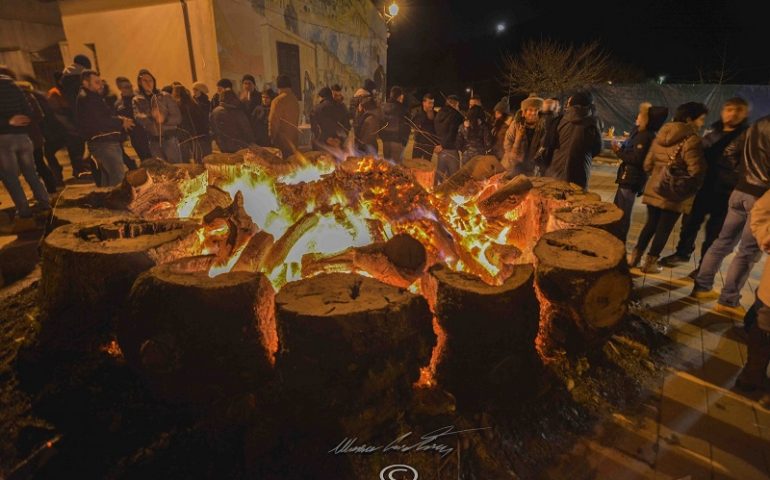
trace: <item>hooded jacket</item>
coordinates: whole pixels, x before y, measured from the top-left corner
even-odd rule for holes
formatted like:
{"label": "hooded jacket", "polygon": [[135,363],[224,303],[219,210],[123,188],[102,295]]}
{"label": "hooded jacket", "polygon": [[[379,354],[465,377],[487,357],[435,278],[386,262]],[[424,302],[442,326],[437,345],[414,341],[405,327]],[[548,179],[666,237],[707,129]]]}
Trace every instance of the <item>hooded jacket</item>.
{"label": "hooded jacket", "polygon": [[655,138],[643,164],[645,172],[649,175],[649,179],[645,187],[643,197],[643,203],[666,210],[688,214],[691,210],[695,194],[683,201],[679,202],[672,201],[659,195],[656,191],[661,182],[665,170],[671,159],[676,157],[678,150],[680,158],[684,161],[688,174],[695,177],[702,184],[707,168],[701,139],[693,125],[687,123],[671,121],[662,127]]}
{"label": "hooded jacket", "polygon": [[616,183],[639,194],[643,191],[647,176],[644,170],[644,161],[655,137],[657,132],[665,122],[669,111],[666,107],[650,106],[644,111],[648,118],[646,129],[641,131],[635,126],[629,137],[621,146],[617,154],[621,162],[617,172]]}
{"label": "hooded jacket", "polygon": [[602,142],[599,129],[590,107],[579,105],[574,105],[567,108],[563,116],[554,120],[550,159],[550,163],[544,175],[575,183],[583,188],[587,187],[593,157],[599,154],[601,150]]}
{"label": "hooded jacket", "polygon": [[248,118],[243,109],[240,101],[233,91],[228,90],[221,96],[219,104],[211,113],[210,122],[210,126],[216,142],[220,150],[224,153],[233,153],[255,143],[254,135]]}
{"label": "hooded jacket", "polygon": [[502,162],[505,167],[513,170],[514,174],[534,175],[535,169],[543,152],[542,148],[544,143],[546,127],[545,119],[539,118],[533,126],[525,125],[525,134],[516,141],[517,122],[521,122],[520,115],[511,122],[506,131],[503,144],[504,154]]}
{"label": "hooded jacket", "polygon": [[436,135],[438,136],[439,142],[443,149],[452,150],[457,150],[457,135],[460,127],[464,120],[463,115],[457,110],[450,106],[446,105],[439,110],[434,119]]}
{"label": "hooded jacket", "polygon": [[[151,138],[156,138],[166,136],[177,136],[177,127],[181,124],[182,118],[180,109],[172,97],[167,93],[158,90],[155,77],[148,70],[141,70],[137,76],[137,84],[140,86],[132,100],[134,116],[135,121],[144,129]],[[152,92],[145,92],[141,87],[140,77],[144,74],[149,75],[153,81]],[[152,112],[156,109],[160,112],[164,120],[162,124],[158,124]]]}

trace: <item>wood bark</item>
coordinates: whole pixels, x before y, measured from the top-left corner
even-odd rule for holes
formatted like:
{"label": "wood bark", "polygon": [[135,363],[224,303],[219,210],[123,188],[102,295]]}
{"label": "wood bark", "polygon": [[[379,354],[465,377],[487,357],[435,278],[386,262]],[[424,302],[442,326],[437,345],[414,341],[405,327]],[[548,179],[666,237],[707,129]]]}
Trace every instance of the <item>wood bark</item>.
{"label": "wood bark", "polygon": [[622,210],[612,203],[589,201],[580,201],[578,202],[572,202],[563,207],[558,208],[552,211],[548,222],[547,231],[552,231],[567,228],[580,227],[585,226],[598,228],[608,232],[620,239],[621,234],[623,213]]}
{"label": "wood bark", "polygon": [[414,159],[404,159],[402,165],[406,169],[412,174],[416,182],[427,191],[432,191],[435,181],[436,168],[430,161],[419,158]]}
{"label": "wood bark", "polygon": [[564,349],[570,352],[578,352],[593,348],[604,341],[626,314],[627,304],[631,289],[631,281],[625,258],[625,249],[622,242],[606,231],[591,227],[579,227],[549,232],[540,239],[534,249],[535,262],[535,282],[541,303],[542,312],[538,342],[542,354],[557,349]]}
{"label": "wood bark", "polygon": [[424,298],[366,277],[352,274],[335,273],[321,275],[287,284],[276,297],[276,315],[280,346],[277,365],[287,390],[293,395],[301,397],[311,396],[316,407],[347,411],[352,407],[376,403],[383,393],[392,388],[401,395],[408,395],[412,385],[419,377],[420,367],[428,364],[435,339],[428,305]]}
{"label": "wood bark", "polygon": [[268,279],[262,273],[246,272],[230,272],[211,278],[208,274],[211,257],[197,257],[157,266],[141,275],[134,284],[124,312],[120,317],[117,328],[119,344],[127,362],[145,378],[153,390],[166,399],[176,401],[206,402],[216,398],[259,388],[260,384],[272,376],[275,353],[278,345],[274,311],[274,291]]}
{"label": "wood bark", "polygon": [[140,274],[156,265],[169,262],[186,256],[198,254],[197,225],[192,222],[173,220],[150,221],[136,220],[123,220],[104,224],[73,224],[59,227],[46,237],[42,247],[42,274],[40,284],[40,300],[43,313],[43,329],[52,336],[47,339],[66,343],[81,336],[88,337],[93,333],[109,331],[114,314],[121,309],[133,283]]}
{"label": "wood bark", "polygon": [[532,183],[526,176],[520,175],[511,180],[499,189],[479,202],[479,210],[487,217],[498,217],[504,215],[520,205],[527,196],[532,187]]}
{"label": "wood bark", "polygon": [[502,285],[494,286],[484,283],[476,276],[451,270],[440,264],[432,266],[423,278],[422,290],[428,299],[442,333],[442,341],[435,364],[434,378],[440,386],[454,394],[461,405],[477,405],[488,400],[509,400],[517,396],[527,396],[536,379],[537,357],[534,344],[539,322],[539,307],[533,287],[533,266],[528,264],[515,265],[510,276]]}
{"label": "wood bark", "polygon": [[436,187],[435,192],[440,195],[444,195],[461,192],[469,182],[480,182],[505,170],[495,156],[487,155],[482,156],[476,156],[462,166],[459,170]]}

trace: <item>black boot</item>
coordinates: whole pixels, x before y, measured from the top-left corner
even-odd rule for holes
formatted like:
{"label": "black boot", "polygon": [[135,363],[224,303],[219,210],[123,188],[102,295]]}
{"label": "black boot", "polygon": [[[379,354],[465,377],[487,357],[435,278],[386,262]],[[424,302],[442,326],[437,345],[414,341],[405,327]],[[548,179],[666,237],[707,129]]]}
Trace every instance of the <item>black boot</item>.
{"label": "black boot", "polygon": [[748,334],[747,349],[748,356],[746,364],[736,380],[736,386],[741,389],[747,391],[753,391],[766,388],[767,378],[766,372],[770,360],[770,333],[761,329],[757,323],[754,323],[749,330]]}

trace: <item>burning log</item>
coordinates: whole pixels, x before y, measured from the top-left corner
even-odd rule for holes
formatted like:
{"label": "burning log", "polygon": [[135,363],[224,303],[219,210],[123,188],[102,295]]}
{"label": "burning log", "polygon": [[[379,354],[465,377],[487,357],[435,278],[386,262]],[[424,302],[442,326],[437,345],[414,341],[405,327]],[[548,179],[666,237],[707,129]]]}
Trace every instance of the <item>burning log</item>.
{"label": "burning log", "polygon": [[420,367],[428,363],[435,340],[428,305],[424,298],[371,279],[352,274],[335,273],[321,275],[288,284],[276,295],[276,314],[280,348],[276,365],[289,393],[313,401],[315,408],[340,412],[359,411],[359,406],[377,404],[385,392],[394,393],[399,397],[409,396],[412,384],[419,378]]}
{"label": "burning log", "polygon": [[316,226],[320,220],[320,215],[314,211],[305,215],[286,230],[283,236],[272,245],[263,262],[266,272],[271,272],[280,265],[283,264],[291,249],[303,235]]}
{"label": "burning log", "polygon": [[215,186],[209,185],[206,190],[206,192],[200,199],[191,213],[191,217],[196,219],[201,218],[207,213],[217,208],[225,208],[230,205],[233,201],[229,193]]}
{"label": "burning log", "polygon": [[496,174],[503,172],[505,170],[495,156],[487,155],[474,157],[462,166],[459,170],[436,187],[435,192],[440,195],[446,195],[459,192],[470,182],[479,182],[487,179]]}
{"label": "burning log", "polygon": [[552,231],[567,228],[586,226],[598,228],[606,231],[620,238],[621,226],[623,215],[622,210],[612,203],[583,201],[570,204],[552,211],[547,226],[547,231]]}
{"label": "burning log", "polygon": [[73,224],[59,227],[46,237],[42,249],[42,274],[40,286],[40,301],[45,316],[43,329],[51,335],[47,339],[65,342],[107,330],[114,313],[120,310],[135,279],[143,272],[157,265],[197,253],[196,224],[192,222],[165,220],[159,221],[122,220],[104,224]]}
{"label": "burning log", "polygon": [[225,273],[212,278],[207,274],[212,257],[194,257],[156,267],[142,274],[134,283],[124,314],[120,316],[117,331],[118,342],[127,362],[145,378],[152,389],[164,398],[174,401],[206,402],[212,399],[258,388],[260,383],[272,376],[275,352],[278,346],[274,312],[274,291],[267,278],[262,273],[244,272]]}
{"label": "burning log", "polygon": [[269,271],[265,269],[265,261],[270,251],[274,244],[274,237],[270,234],[264,231],[259,231],[250,238],[239,258],[233,267],[232,271],[241,271],[256,272]]}
{"label": "burning log", "polygon": [[441,264],[431,267],[423,279],[423,291],[432,307],[443,336],[443,343],[436,359],[434,377],[441,386],[455,395],[460,404],[473,405],[487,397],[505,401],[522,393],[536,380],[537,357],[534,344],[539,322],[539,307],[533,287],[533,267],[527,264],[513,266],[511,275],[502,285],[492,286],[483,282],[476,276],[461,272],[455,272]]}
{"label": "burning log", "polygon": [[419,158],[413,159],[404,159],[402,163],[403,167],[407,169],[412,175],[417,183],[427,191],[432,191],[435,181],[436,168],[430,161]]}
{"label": "burning log", "polygon": [[223,230],[226,235],[218,242],[216,236],[211,236],[207,239],[215,239],[217,254],[217,264],[224,264],[236,252],[243,248],[256,232],[257,227],[243,207],[243,194],[238,190],[232,203],[226,207],[217,207],[203,217],[204,227],[210,230]]}
{"label": "burning log", "polygon": [[518,206],[525,199],[532,187],[531,181],[526,177],[522,175],[518,175],[502,187],[481,201],[479,205],[479,209],[486,217],[498,217],[504,215]]}
{"label": "burning log", "polygon": [[330,255],[306,254],[302,259],[302,271],[303,277],[310,277],[322,273],[346,272],[355,273],[365,273],[386,284],[402,288],[406,288],[419,279],[424,270],[427,258],[425,249],[422,244],[407,234],[400,234],[385,242],[379,242],[363,247],[346,249],[342,252]]}
{"label": "burning log", "polygon": [[535,284],[541,303],[542,312],[538,340],[541,353],[547,354],[558,347],[571,352],[583,351],[603,342],[626,313],[631,287],[631,281],[625,258],[625,248],[622,242],[606,231],[590,227],[580,227],[549,232],[540,239],[534,249],[535,262]]}
{"label": "burning log", "polygon": [[106,195],[105,206],[112,209],[127,210],[140,217],[157,219],[183,217],[188,216],[200,196],[205,193],[208,180],[207,170],[200,164],[172,164],[156,159],[144,161],[141,168],[128,172],[121,183]]}

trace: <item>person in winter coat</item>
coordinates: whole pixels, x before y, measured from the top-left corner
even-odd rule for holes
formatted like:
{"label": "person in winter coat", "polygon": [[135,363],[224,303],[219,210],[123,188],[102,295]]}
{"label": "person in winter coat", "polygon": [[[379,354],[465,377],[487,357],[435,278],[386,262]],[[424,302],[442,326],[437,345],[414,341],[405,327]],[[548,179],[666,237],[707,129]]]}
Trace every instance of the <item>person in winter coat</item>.
{"label": "person in winter coat", "polygon": [[100,180],[100,186],[114,186],[120,184],[124,176],[124,169],[122,143],[123,131],[132,128],[135,123],[130,119],[117,116],[100,93],[102,81],[96,71],[86,70],[83,75],[81,92],[78,96],[76,106],[76,123],[82,137],[86,139],[89,151],[98,165],[98,176]]}
{"label": "person in winter coat", "polygon": [[84,70],[91,68],[91,61],[87,56],[81,54],[74,56],[73,63],[65,68],[62,73],[59,83],[59,89],[63,103],[63,107],[62,112],[66,120],[63,123],[67,130],[67,137],[66,144],[73,171],[73,177],[77,178],[82,175],[87,173],[88,169],[87,165],[84,159],[85,149],[85,140],[79,137],[77,131],[77,127],[75,123],[75,106],[77,97],[81,87],[81,75]]}
{"label": "person in winter coat", "polygon": [[191,161],[199,163],[202,163],[202,159],[205,154],[202,144],[208,140],[209,117],[208,113],[197,105],[187,88],[180,84],[173,86],[172,96],[179,107],[182,117],[182,122],[179,129],[180,147],[182,153],[182,157],[185,162]]}
{"label": "person in winter coat", "polygon": [[182,161],[178,135],[178,128],[182,120],[181,112],[170,94],[157,90],[155,77],[146,69],[141,69],[138,74],[137,80],[138,90],[132,101],[135,121],[148,133],[150,151],[154,157],[166,160],[171,163],[178,163]]}
{"label": "person in winter coat", "polygon": [[564,115],[559,118],[553,120],[552,132],[545,134],[550,136],[550,145],[546,145],[546,155],[550,157],[550,164],[545,172],[545,176],[552,177],[574,183],[585,189],[588,184],[593,157],[600,153],[602,145],[600,130],[592,113],[593,96],[588,92],[579,92],[569,97]]}
{"label": "person in winter coat", "polygon": [[210,115],[210,126],[216,142],[223,153],[233,153],[255,143],[253,132],[247,116],[243,111],[240,101],[237,96],[232,90],[229,80],[224,83],[221,79],[218,84],[220,103]]}
{"label": "person in winter coat", "polygon": [[652,106],[649,102],[645,102],[640,105],[635,127],[630,134],[628,139],[621,144],[613,144],[613,150],[621,162],[617,172],[616,182],[618,186],[613,202],[623,211],[623,216],[621,230],[622,240],[625,242],[630,226],[632,212],[636,197],[642,194],[647,177],[643,167],[644,161],[651,146],[657,132],[665,122],[668,115],[668,107]]}
{"label": "person in winter coat", "polygon": [[24,219],[32,217],[32,210],[18,176],[20,171],[31,189],[39,207],[44,210],[50,209],[49,196],[35,169],[33,154],[34,148],[28,134],[31,121],[31,110],[24,94],[14,81],[15,75],[10,69],[0,66],[0,179],[8,192],[18,212],[20,218]]}
{"label": "person in winter coat", "polygon": [[477,105],[471,107],[468,112],[465,120],[458,129],[457,142],[457,149],[461,153],[463,162],[467,162],[475,156],[486,155],[493,149],[494,142],[489,125],[485,123],[486,115],[482,107]]}
{"label": "person in winter coat", "polygon": [[347,135],[345,127],[347,120],[347,110],[341,105],[334,101],[332,90],[328,87],[322,87],[318,94],[321,99],[320,103],[314,106],[310,116],[310,122],[315,144],[321,149],[325,149],[329,147],[340,148]]}
{"label": "person in winter coat", "polygon": [[355,120],[355,135],[357,148],[367,154],[376,155],[378,150],[377,138],[381,127],[381,120],[376,101],[372,98],[358,105],[359,113]]}
{"label": "person in winter coat", "polygon": [[47,191],[50,194],[56,192],[58,183],[54,174],[44,161],[44,155],[43,151],[45,142],[42,125],[44,120],[44,112],[42,107],[34,94],[32,84],[26,81],[17,81],[16,84],[23,92],[30,107],[30,122],[28,126],[28,134],[33,143],[33,155],[36,170],[43,181]]}
{"label": "person in winter coat", "polygon": [[684,164],[689,175],[695,178],[697,184],[701,184],[706,171],[706,164],[701,139],[697,132],[703,127],[708,109],[702,103],[689,102],[679,106],[672,121],[663,125],[656,136],[642,166],[649,177],[644,189],[643,203],[647,205],[648,214],[646,222],[640,233],[637,244],[630,254],[628,261],[630,267],[638,265],[648,246],[652,243],[641,268],[644,273],[658,273],[663,270],[658,264],[658,259],[680,215],[690,212],[695,194],[682,201],[668,199],[657,192],[669,164],[672,159]]}
{"label": "person in winter coat", "polygon": [[383,156],[388,159],[398,163],[402,162],[402,154],[409,137],[410,127],[407,121],[408,111],[404,103],[405,95],[401,87],[397,86],[393,86],[390,91],[390,95],[387,101],[382,108],[384,125],[380,134],[383,144]]}
{"label": "person in winter coat", "polygon": [[512,121],[512,117],[510,114],[509,102],[507,97],[503,97],[494,107],[494,118],[491,131],[494,141],[493,153],[499,160],[503,160],[504,152],[505,136]]}
{"label": "person in winter coat", "polygon": [[[261,94],[262,103],[258,106],[255,109],[252,116],[256,143],[261,146],[269,147],[272,146],[269,135],[268,123],[270,108],[273,99],[277,96],[276,92],[269,88],[264,88]],[[343,110],[347,116],[347,110],[345,106],[341,105],[342,110]]]}
{"label": "person in winter coat", "polygon": [[261,94],[257,88],[254,76],[246,73],[242,78],[240,95],[239,96],[244,112],[250,118],[255,109],[261,102]]}
{"label": "person in winter coat", "polygon": [[504,145],[504,156],[502,162],[503,166],[515,175],[521,174],[532,176],[538,173],[539,160],[543,153],[543,145],[545,134],[545,120],[539,116],[543,102],[542,98],[530,96],[521,102],[521,115],[514,118],[505,136]]}
{"label": "person in winter coat", "polygon": [[[768,380],[767,375],[767,369],[770,362],[770,266],[765,264],[756,294],[758,306],[756,320],[748,329],[747,350],[747,359],[744,367],[736,379],[735,384],[739,389],[749,392],[759,391],[764,392],[758,402],[764,407],[770,409],[770,394],[767,389]],[[770,253],[770,192],[766,192],[755,202],[751,212],[749,226],[761,252]]]}
{"label": "person in winter coat", "polygon": [[212,153],[212,140],[210,134],[210,126],[209,122],[210,114],[212,110],[211,105],[211,101],[208,96],[209,90],[207,86],[201,82],[195,82],[192,86],[193,100],[196,106],[199,111],[198,115],[202,123],[203,133],[199,139],[198,143],[201,149],[201,155],[204,157]]}
{"label": "person in winter coat", "polygon": [[[672,267],[688,262],[695,249],[696,237],[707,216],[704,241],[701,246],[700,258],[702,259],[710,246],[718,236],[727,214],[729,198],[739,178],[740,156],[742,152],[735,148],[728,148],[748,127],[748,116],[749,106],[747,101],[739,97],[734,97],[726,101],[721,110],[721,119],[715,122],[703,137],[704,152],[708,167],[703,186],[696,196],[691,213],[683,217],[678,244],[675,253],[662,259],[661,265]],[[690,273],[692,278],[697,274],[697,269]]]}
{"label": "person in winter coat", "polygon": [[297,148],[299,141],[299,133],[298,126],[300,114],[300,109],[298,100],[293,92],[290,78],[285,75],[279,75],[276,80],[276,84],[280,93],[271,103],[268,121],[268,127],[270,140],[273,146],[281,150],[284,158],[288,158]]}
{"label": "person in winter coat", "polygon": [[[708,249],[700,265],[691,296],[700,300],[710,300],[717,298],[715,311],[732,316],[742,316],[746,312],[740,304],[741,293],[754,265],[761,257],[761,250],[750,228],[753,207],[756,201],[770,189],[770,116],[765,116],[758,120],[728,146],[728,149],[737,148],[741,157],[740,178],[729,198],[728,211],[718,237]],[[737,250],[723,279],[723,287],[719,294],[712,290],[716,276],[719,272],[724,259],[732,253],[737,245]]]}
{"label": "person in winter coat", "polygon": [[439,140],[438,157],[438,163],[435,178],[436,182],[440,183],[459,170],[461,163],[457,146],[457,136],[460,126],[464,121],[463,115],[459,111],[459,98],[455,95],[448,95],[445,104],[436,115],[434,120],[436,134]]}
{"label": "person in winter coat", "polygon": [[414,143],[413,147],[412,158],[418,158],[430,160],[438,144],[435,129],[435,113],[434,106],[435,100],[432,94],[427,93],[423,96],[420,108],[413,112],[410,123],[414,131]]}
{"label": "person in winter coat", "polygon": [[362,88],[357,89],[350,101],[349,111],[349,115],[355,122],[355,120],[361,111],[358,106],[370,98],[374,98],[374,94],[376,85],[372,79],[366,79]]}
{"label": "person in winter coat", "polygon": [[[117,77],[116,84],[120,92],[120,96],[115,104],[116,112],[118,116],[134,120],[133,101],[135,94],[130,80],[125,77]],[[135,150],[141,161],[145,160],[152,157],[149,146],[149,139],[147,133],[140,125],[136,124],[128,132],[129,139],[132,147]]]}

